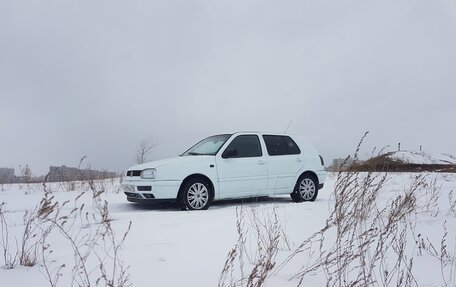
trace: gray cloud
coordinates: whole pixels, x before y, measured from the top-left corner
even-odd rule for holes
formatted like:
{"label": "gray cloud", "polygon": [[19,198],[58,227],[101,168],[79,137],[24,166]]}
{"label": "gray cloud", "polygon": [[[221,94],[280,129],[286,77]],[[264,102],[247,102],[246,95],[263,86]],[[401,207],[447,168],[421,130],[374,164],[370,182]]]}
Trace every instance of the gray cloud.
{"label": "gray cloud", "polygon": [[307,136],[328,159],[351,153],[365,130],[371,130],[365,146],[365,154],[375,146],[395,145],[400,141],[406,149],[417,149],[421,145],[430,152],[455,153],[456,31],[456,5],[451,1],[415,1],[411,2],[383,1],[57,1],[38,1],[0,1],[0,166],[13,166],[28,163],[37,174],[44,174],[50,164],[76,165],[82,155],[87,155],[93,167],[123,170],[134,162],[134,149],[144,137],[157,145],[152,156],[159,158],[178,154],[200,138],[216,133],[243,130],[283,131],[292,119],[290,132]]}

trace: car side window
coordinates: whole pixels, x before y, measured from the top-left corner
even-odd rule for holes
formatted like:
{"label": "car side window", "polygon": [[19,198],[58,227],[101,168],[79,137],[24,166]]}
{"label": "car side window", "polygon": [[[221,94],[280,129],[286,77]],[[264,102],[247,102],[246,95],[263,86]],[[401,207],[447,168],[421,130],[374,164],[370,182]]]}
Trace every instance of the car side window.
{"label": "car side window", "polygon": [[259,139],[257,135],[239,135],[231,142],[222,154],[222,158],[233,158],[254,157],[262,157],[262,152],[261,147]]}
{"label": "car side window", "polygon": [[283,155],[287,155],[300,154],[301,152],[299,148],[292,138],[288,136],[265,135],[263,135],[263,138],[265,142],[267,149],[269,155],[272,156]]}
{"label": "car side window", "polygon": [[292,138],[288,136],[283,136],[285,143],[287,147],[287,150],[288,154],[300,154],[301,152],[298,146]]}

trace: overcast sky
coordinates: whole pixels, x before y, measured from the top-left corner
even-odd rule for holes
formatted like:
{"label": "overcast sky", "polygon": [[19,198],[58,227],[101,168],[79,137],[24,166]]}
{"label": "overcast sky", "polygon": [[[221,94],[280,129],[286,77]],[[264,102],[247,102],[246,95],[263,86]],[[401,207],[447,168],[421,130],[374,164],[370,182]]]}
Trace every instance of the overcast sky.
{"label": "overcast sky", "polygon": [[371,131],[362,150],[365,157],[373,147],[391,146],[393,150],[400,141],[404,149],[418,150],[420,145],[428,152],[456,154],[456,1],[387,1],[303,1],[255,1],[127,0],[29,1],[0,0],[0,167],[17,167],[29,163],[35,175],[46,174],[50,165],[77,166],[80,158],[86,154],[92,167],[121,171],[134,163],[135,147],[144,139],[156,145],[151,156],[156,159],[177,155],[198,140],[211,134],[248,130],[283,132],[291,120],[290,133],[304,135],[316,146],[327,160],[352,153],[364,131]]}

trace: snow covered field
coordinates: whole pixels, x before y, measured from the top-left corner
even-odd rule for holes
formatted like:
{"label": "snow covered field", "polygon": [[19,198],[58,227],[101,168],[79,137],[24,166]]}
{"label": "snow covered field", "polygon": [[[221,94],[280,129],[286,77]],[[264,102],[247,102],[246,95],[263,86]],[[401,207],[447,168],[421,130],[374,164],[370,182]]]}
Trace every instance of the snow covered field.
{"label": "snow covered field", "polygon": [[[63,227],[79,246],[82,251],[89,250],[85,263],[91,287],[100,275],[98,265],[101,258],[109,275],[113,266],[130,267],[126,273],[132,286],[219,286],[261,286],[263,281],[258,277],[252,278],[253,273],[267,276],[264,286],[297,286],[302,278],[302,286],[324,286],[328,281],[334,286],[340,285],[336,278],[356,280],[354,286],[365,286],[366,282],[360,281],[358,273],[366,271],[360,265],[371,266],[373,280],[367,285],[382,286],[386,285],[415,286],[456,286],[456,193],[456,174],[425,174],[399,173],[387,175],[383,182],[380,174],[370,175],[377,177],[366,186],[366,174],[356,174],[357,189],[352,189],[357,198],[363,198],[363,186],[367,188],[365,195],[373,195],[352,208],[344,199],[351,199],[349,192],[336,201],[334,192],[338,174],[330,174],[316,201],[312,203],[293,203],[288,196],[246,201],[231,201],[215,203],[206,211],[179,211],[176,205],[147,206],[128,203],[123,193],[119,192],[119,180],[106,181],[91,187],[86,183],[70,186],[66,184],[49,184],[46,188],[54,198],[48,202],[69,202],[61,207],[59,217],[69,216]],[[75,263],[74,246],[69,238],[57,228],[53,228],[44,240],[41,235],[49,223],[41,218],[32,222],[32,227],[37,226],[29,242],[36,242],[37,263],[32,267],[17,265],[11,269],[0,268],[0,286],[50,286],[43,261],[47,262],[48,269],[58,286],[69,286],[84,282],[84,277],[71,272]],[[0,186],[0,200],[5,220],[2,226],[2,255],[6,243],[8,253],[14,257],[16,250],[20,249],[25,227],[23,219],[25,213],[35,208],[46,194],[42,185],[14,185]],[[94,234],[103,219],[111,225],[116,241],[120,242],[131,221],[131,228],[118,254],[121,261],[111,261],[115,245]],[[109,216],[108,220],[99,212],[104,199],[108,204]],[[87,249],[85,238],[95,238],[99,245]],[[335,202],[347,204],[342,206],[347,214],[335,216],[334,210],[340,207]],[[105,190],[97,200],[93,200],[93,190]],[[347,225],[355,236],[337,229]],[[334,225],[327,225],[331,216],[341,221]],[[376,260],[376,251],[380,245],[382,252]],[[341,194],[346,194],[339,184],[336,190]],[[333,264],[330,260],[334,254],[339,261]],[[274,263],[268,268],[258,262]],[[345,225],[352,218],[358,218],[354,223]],[[350,266],[344,270],[343,259]],[[293,277],[305,270],[303,277]],[[392,226],[390,233],[381,233]],[[101,279],[99,285],[103,286],[107,283]],[[379,238],[384,241],[386,246],[381,246]],[[0,265],[6,265],[2,256]],[[233,260],[227,260],[229,252]],[[221,270],[225,271],[221,282]],[[61,264],[66,265],[56,272]],[[392,210],[399,212],[391,216]],[[405,244],[401,250],[399,242]],[[348,251],[345,255],[337,252]],[[396,225],[386,224],[395,221]],[[311,238],[306,244],[300,244]],[[381,214],[381,219],[374,214]]]}

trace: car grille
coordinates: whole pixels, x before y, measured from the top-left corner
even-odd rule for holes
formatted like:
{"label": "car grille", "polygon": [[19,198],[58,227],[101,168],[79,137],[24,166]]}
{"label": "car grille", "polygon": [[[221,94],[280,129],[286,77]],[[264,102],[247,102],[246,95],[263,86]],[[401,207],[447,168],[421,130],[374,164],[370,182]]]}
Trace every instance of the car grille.
{"label": "car grille", "polygon": [[140,176],[142,171],[140,170],[131,170],[127,171],[127,176],[133,176],[138,177]]}

